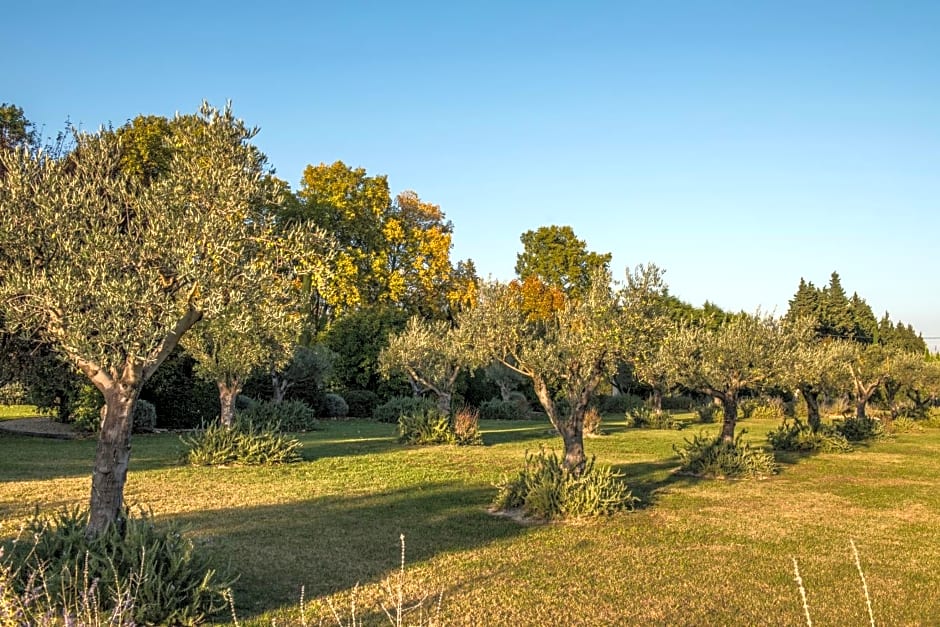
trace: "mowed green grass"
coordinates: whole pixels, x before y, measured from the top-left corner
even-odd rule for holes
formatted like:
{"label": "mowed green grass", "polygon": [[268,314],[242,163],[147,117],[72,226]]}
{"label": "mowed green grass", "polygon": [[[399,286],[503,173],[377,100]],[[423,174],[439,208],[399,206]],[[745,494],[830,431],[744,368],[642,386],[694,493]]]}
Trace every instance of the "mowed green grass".
{"label": "mowed green grass", "polygon": [[35,406],[29,405],[0,405],[0,421],[16,419],[39,417],[43,415],[37,410]]}
{"label": "mowed green grass", "polygon": [[[608,436],[587,439],[587,451],[622,471],[642,502],[638,510],[598,521],[527,526],[486,512],[499,476],[520,469],[526,451],[562,445],[545,422],[483,423],[484,447],[404,447],[395,441],[393,426],[361,421],[325,423],[323,430],[302,435],[304,462],[276,468],[194,468],[177,465],[182,446],[175,435],[134,436],[127,500],[149,506],[158,519],[181,521],[217,563],[241,575],[233,590],[241,625],[298,624],[301,585],[313,625],[319,615],[335,623],[322,601],[329,596],[348,623],[351,593],[358,582],[357,617],[368,623],[388,623],[374,601],[394,602],[381,585],[398,570],[400,533],[406,541],[406,600],[443,591],[440,619],[454,625],[530,625],[659,624],[682,625],[806,624],[793,572],[793,557],[798,561],[815,625],[868,624],[867,605],[848,541],[856,540],[878,624],[937,624],[940,613],[940,430],[900,435],[843,455],[785,456],[781,474],[762,481],[712,481],[677,475],[672,445],[695,432],[634,430],[615,420],[606,422]],[[0,512],[6,536],[37,505],[44,509],[87,502],[94,441],[56,441],[4,435],[0,436]],[[741,421],[758,443],[774,423]]]}

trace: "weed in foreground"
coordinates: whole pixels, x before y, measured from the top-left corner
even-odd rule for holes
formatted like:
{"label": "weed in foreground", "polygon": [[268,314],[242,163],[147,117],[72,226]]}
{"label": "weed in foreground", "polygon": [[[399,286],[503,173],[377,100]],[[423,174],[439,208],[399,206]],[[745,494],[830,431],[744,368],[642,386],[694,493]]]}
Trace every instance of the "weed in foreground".
{"label": "weed in foreground", "polygon": [[[851,546],[854,561],[861,580],[871,627],[875,627],[875,621],[873,612],[872,603],[868,588],[866,579],[861,565],[861,561],[859,555],[854,539],[850,539],[850,548]],[[794,578],[801,596],[802,605],[807,624],[807,627],[812,627],[812,621],[806,591],[796,558],[792,557],[794,572]]]}

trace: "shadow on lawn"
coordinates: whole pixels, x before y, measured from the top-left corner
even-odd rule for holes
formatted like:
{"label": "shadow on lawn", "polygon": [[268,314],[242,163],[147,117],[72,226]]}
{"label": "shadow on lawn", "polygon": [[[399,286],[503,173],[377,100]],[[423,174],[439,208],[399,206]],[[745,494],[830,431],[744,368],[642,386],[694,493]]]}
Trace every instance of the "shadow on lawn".
{"label": "shadow on lawn", "polygon": [[[405,534],[407,565],[417,564],[440,554],[468,550],[527,532],[525,527],[509,520],[493,517],[484,510],[492,495],[492,490],[447,483],[411,487],[386,493],[328,497],[293,503],[234,509],[202,511],[174,517],[203,539],[218,563],[231,563],[231,570],[241,576],[233,588],[240,617],[248,619],[260,613],[299,603],[301,585],[308,599],[352,589],[356,585],[380,581],[398,568],[400,557],[399,534]],[[446,586],[452,582],[434,581],[431,586]]]}
{"label": "shadow on lawn", "polygon": [[695,476],[678,473],[679,461],[677,457],[671,457],[664,460],[613,465],[613,470],[624,475],[624,479],[634,496],[641,500],[636,504],[636,509],[644,509],[654,506],[661,495],[667,492],[673,487],[693,485],[706,480]]}

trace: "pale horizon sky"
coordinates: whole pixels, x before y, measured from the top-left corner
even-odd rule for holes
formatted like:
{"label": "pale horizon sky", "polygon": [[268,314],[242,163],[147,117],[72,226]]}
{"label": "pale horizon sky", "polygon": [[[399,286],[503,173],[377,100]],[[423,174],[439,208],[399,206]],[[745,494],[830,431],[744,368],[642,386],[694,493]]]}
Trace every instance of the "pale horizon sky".
{"label": "pale horizon sky", "polygon": [[394,193],[408,188],[441,207],[455,226],[453,259],[472,258],[482,276],[511,279],[521,233],[547,224],[570,225],[592,250],[612,253],[615,276],[639,262],[663,266],[672,293],[698,306],[707,299],[726,309],[784,313],[801,277],[823,287],[835,269],[848,293],[858,292],[880,317],[885,310],[929,337],[940,336],[940,253],[940,2],[524,2],[160,3],[147,6],[110,2],[67,3],[41,2],[8,6],[0,53],[8,60],[0,80],[0,101],[22,106],[28,118],[54,135],[66,118],[89,129],[146,114],[193,112],[204,99],[219,106],[231,99],[237,116],[262,129],[255,141],[282,177],[296,186],[306,165],[338,160],[387,176]]}

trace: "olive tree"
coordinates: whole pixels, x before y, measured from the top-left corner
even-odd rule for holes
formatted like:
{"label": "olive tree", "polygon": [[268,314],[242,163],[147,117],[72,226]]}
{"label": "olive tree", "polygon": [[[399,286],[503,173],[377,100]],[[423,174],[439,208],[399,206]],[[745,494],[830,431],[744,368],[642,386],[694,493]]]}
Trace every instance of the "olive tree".
{"label": "olive tree", "polygon": [[0,183],[0,311],[11,326],[38,332],[76,366],[104,395],[106,407],[101,424],[92,479],[88,533],[93,536],[120,519],[130,452],[131,416],[141,388],[195,323],[223,312],[234,297],[263,288],[269,264],[260,262],[270,250],[269,241],[277,235],[270,224],[254,219],[256,208],[265,204],[265,157],[249,143],[255,132],[234,117],[229,107],[221,111],[204,104],[197,115],[177,116],[165,141],[170,159],[161,174],[148,181],[121,168],[124,146],[119,134],[106,129],[93,133],[76,133],[74,149],[63,156],[23,150],[0,154],[5,174]]}
{"label": "olive tree", "polygon": [[[659,269],[651,265],[627,274],[627,283],[621,291],[612,290],[610,274],[603,270],[595,273],[580,296],[561,296],[554,288],[531,281],[505,284],[492,281],[482,287],[477,304],[459,317],[462,342],[479,363],[497,362],[531,380],[535,393],[553,426],[563,438],[565,453],[564,464],[573,473],[580,474],[586,462],[583,440],[584,416],[599,385],[613,374],[620,360],[629,358],[651,334],[650,329],[662,322],[650,312],[663,286]],[[543,291],[535,295],[525,290]]]}
{"label": "olive tree", "polygon": [[797,341],[790,370],[790,380],[799,392],[807,406],[807,422],[814,433],[821,427],[820,405],[820,397],[844,393],[847,386],[849,374],[848,362],[853,346],[845,340],[827,339],[821,341],[801,334]]}
{"label": "olive tree", "polygon": [[736,425],[739,395],[745,390],[758,391],[786,381],[787,374],[793,363],[797,344],[779,321],[768,316],[740,314],[718,328],[679,326],[666,336],[660,356],[669,373],[670,379],[683,386],[709,395],[721,402],[723,413],[722,440],[732,442]]}
{"label": "olive tree", "polygon": [[431,392],[436,395],[438,407],[441,412],[449,414],[455,385],[459,374],[468,363],[468,355],[456,339],[455,332],[451,324],[445,321],[428,321],[416,316],[409,320],[404,330],[390,335],[388,346],[379,354],[379,370],[386,377],[398,372],[406,374],[417,392]]}

